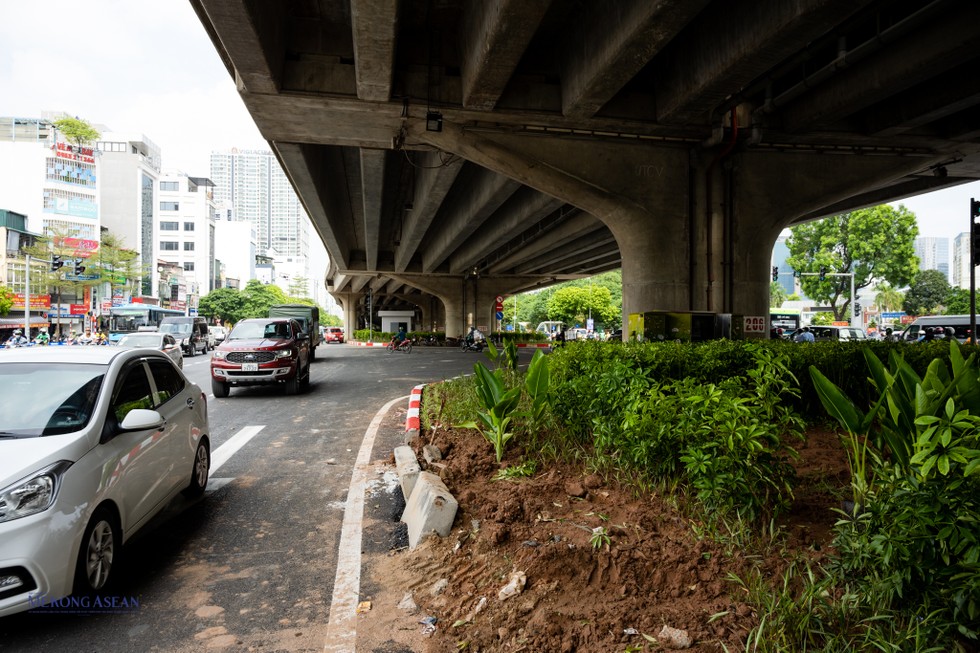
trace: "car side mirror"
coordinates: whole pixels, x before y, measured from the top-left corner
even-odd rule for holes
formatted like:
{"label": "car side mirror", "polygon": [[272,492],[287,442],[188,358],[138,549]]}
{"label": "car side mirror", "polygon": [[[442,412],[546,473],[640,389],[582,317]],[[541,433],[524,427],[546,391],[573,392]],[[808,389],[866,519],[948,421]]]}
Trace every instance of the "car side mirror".
{"label": "car side mirror", "polygon": [[120,424],[120,430],[125,431],[135,431],[156,429],[162,427],[166,421],[158,411],[146,409],[132,409],[124,418]]}

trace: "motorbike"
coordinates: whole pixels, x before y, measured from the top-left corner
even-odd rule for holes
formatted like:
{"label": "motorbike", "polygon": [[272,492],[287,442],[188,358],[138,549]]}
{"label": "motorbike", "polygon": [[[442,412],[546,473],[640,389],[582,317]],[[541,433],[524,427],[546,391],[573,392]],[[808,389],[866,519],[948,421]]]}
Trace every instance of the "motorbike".
{"label": "motorbike", "polygon": [[461,350],[465,352],[467,351],[482,352],[485,347],[485,341],[482,339],[478,339],[471,340],[463,339],[460,344]]}

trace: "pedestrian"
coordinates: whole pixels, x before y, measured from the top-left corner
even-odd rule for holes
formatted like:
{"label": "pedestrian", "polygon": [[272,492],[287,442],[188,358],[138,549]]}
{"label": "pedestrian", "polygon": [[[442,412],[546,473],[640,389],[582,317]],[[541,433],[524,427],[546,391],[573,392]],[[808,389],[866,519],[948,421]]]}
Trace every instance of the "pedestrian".
{"label": "pedestrian", "polygon": [[809,326],[804,326],[801,331],[796,337],[796,342],[804,343],[805,342],[814,342],[814,335],[810,331]]}
{"label": "pedestrian", "polygon": [[884,340],[889,341],[893,340],[893,330],[890,326],[885,329],[884,336]]}

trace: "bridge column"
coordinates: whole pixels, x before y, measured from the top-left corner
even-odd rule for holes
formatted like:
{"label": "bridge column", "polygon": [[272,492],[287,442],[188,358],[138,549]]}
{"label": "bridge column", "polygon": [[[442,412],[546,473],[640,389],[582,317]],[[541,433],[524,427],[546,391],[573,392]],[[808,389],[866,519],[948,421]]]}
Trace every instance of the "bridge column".
{"label": "bridge column", "polygon": [[464,332],[465,314],[465,281],[458,277],[421,277],[392,274],[391,277],[401,282],[412,286],[439,299],[443,304],[445,311],[445,334],[449,337],[454,337]]}

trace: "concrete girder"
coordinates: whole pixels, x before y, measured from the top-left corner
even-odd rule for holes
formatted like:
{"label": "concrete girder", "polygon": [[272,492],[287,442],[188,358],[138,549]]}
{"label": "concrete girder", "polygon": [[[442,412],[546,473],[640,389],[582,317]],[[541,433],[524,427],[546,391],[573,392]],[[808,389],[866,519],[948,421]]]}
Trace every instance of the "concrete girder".
{"label": "concrete girder", "polygon": [[360,148],[360,177],[363,201],[363,223],[364,247],[367,270],[377,270],[382,204],[382,194],[379,189],[384,189],[386,152],[382,150],[373,150],[365,148]]}
{"label": "concrete girder", "polygon": [[595,231],[601,223],[593,216],[581,211],[577,213],[548,231],[547,237],[537,238],[503,257],[492,262],[488,269],[490,274],[502,274],[555,248],[559,248],[586,233]]}
{"label": "concrete girder", "polygon": [[[348,199],[347,173],[341,149],[329,146],[298,145],[287,143],[275,143],[273,148],[284,170],[300,197],[315,229],[326,247],[331,262],[345,269],[353,264],[348,255],[356,248],[355,216],[351,214],[354,209]],[[330,187],[329,180],[339,180],[337,185]],[[338,187],[343,188],[342,192],[337,192]]]}
{"label": "concrete girder", "polygon": [[587,13],[577,16],[561,51],[562,107],[563,116],[575,118],[591,118],[646,66],[668,42],[708,4],[709,0],[629,0],[614,3],[606,2],[586,4]]}
{"label": "concrete girder", "polygon": [[906,37],[901,48],[887,48],[874,53],[863,66],[851,68],[843,67],[831,78],[785,108],[781,113],[782,128],[790,132],[811,130],[816,126],[827,124],[886,99],[933,77],[936,70],[942,70],[974,60],[980,47],[980,2],[953,3],[938,21],[916,29]]}
{"label": "concrete girder", "polygon": [[452,194],[437,225],[438,232],[427,239],[427,248],[422,256],[423,262],[422,269],[426,272],[433,272],[446,261],[455,249],[469,238],[471,234],[490,218],[505,201],[516,192],[520,184],[506,176],[482,167],[473,167],[469,178],[464,180],[460,178],[459,182],[465,182],[465,187],[460,189],[461,183],[456,184],[458,191]]}
{"label": "concrete girder", "polygon": [[656,64],[658,69],[656,96],[657,118],[660,123],[708,122],[713,109],[770,69],[773,65],[799,50],[801,46],[824,34],[843,18],[858,10],[871,0],[802,0],[795,2],[762,3],[749,1],[713,5],[712,10],[700,14],[684,31],[684,38],[678,39],[664,51],[664,60]]}
{"label": "concrete girder", "polygon": [[613,236],[605,227],[590,234],[577,239],[563,246],[554,248],[546,254],[530,262],[515,267],[515,274],[526,274],[539,273],[549,268],[572,259],[583,262],[594,260],[593,255],[597,258],[605,257],[611,252],[618,253],[618,246]]}
{"label": "concrete girder", "polygon": [[356,275],[351,278],[350,286],[351,292],[357,293],[361,293],[368,284],[374,277],[370,275]]}
{"label": "concrete girder", "polygon": [[493,109],[516,68],[552,0],[483,0],[467,4],[462,19],[460,42],[470,46],[461,53],[462,104],[466,109],[487,110]]}
{"label": "concrete girder", "polygon": [[398,3],[390,0],[350,0],[350,10],[354,52],[357,93],[359,100],[386,102],[390,99],[392,77],[398,18]]}
{"label": "concrete girder", "polygon": [[863,116],[866,134],[878,136],[890,136],[916,128],[980,105],[980,74],[974,74],[978,63],[970,62],[902,94],[897,101],[891,101],[868,109]]}
{"label": "concrete girder", "polygon": [[287,7],[281,3],[245,3],[240,0],[190,0],[239,90],[250,93],[267,94],[277,93],[281,86],[280,72],[285,58],[284,35]]}
{"label": "concrete girder", "polygon": [[512,238],[515,234],[525,230],[530,226],[536,224],[562,206],[562,201],[524,186],[513,194],[493,217],[476,230],[466,242],[456,249],[449,262],[449,272],[463,272],[469,269],[485,256],[485,252],[495,250]]}
{"label": "concrete girder", "polygon": [[399,246],[395,254],[395,271],[404,272],[412,261],[425,234],[450,190],[464,163],[464,159],[450,155],[447,161],[442,159],[446,155],[441,152],[424,152],[417,155],[421,162],[416,165],[417,175],[415,185],[412,211],[406,212]]}

